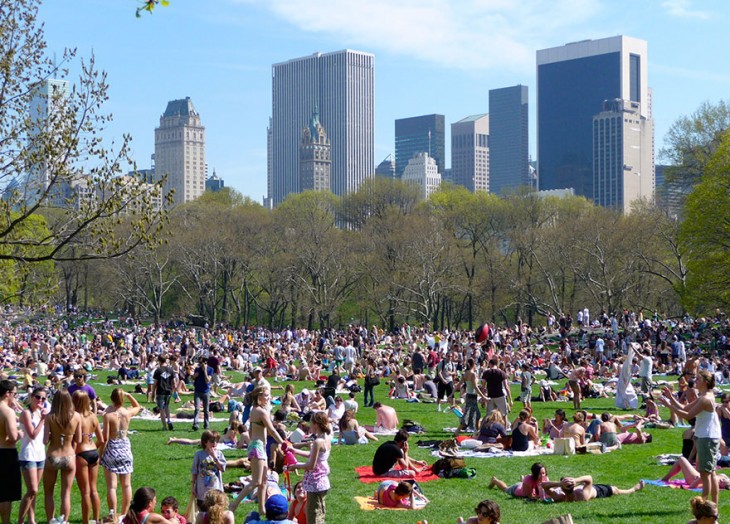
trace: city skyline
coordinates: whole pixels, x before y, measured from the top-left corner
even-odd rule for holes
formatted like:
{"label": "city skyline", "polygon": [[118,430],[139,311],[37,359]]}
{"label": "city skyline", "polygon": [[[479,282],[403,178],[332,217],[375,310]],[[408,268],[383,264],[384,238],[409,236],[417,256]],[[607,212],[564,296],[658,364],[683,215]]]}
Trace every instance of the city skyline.
{"label": "city skyline", "polygon": [[[78,47],[79,54],[88,58],[93,51],[97,67],[107,71],[110,88],[107,109],[116,119],[102,134],[109,141],[128,131],[133,137],[133,156],[139,168],[148,168],[161,109],[169,100],[191,96],[206,125],[208,170],[214,170],[232,187],[259,202],[267,192],[266,130],[271,112],[271,65],[298,56],[349,48],[375,54],[375,148],[372,168],[394,150],[394,120],[411,116],[436,113],[445,115],[447,126],[468,115],[488,112],[488,90],[518,84],[528,85],[530,95],[530,153],[536,159],[535,109],[535,51],[576,41],[622,34],[648,40],[657,152],[661,149],[666,131],[678,117],[692,113],[705,100],[716,102],[730,94],[730,75],[718,69],[730,5],[711,6],[697,2],[656,0],[641,3],[594,1],[527,2],[518,6],[471,1],[453,2],[435,0],[392,2],[377,0],[367,3],[328,0],[315,6],[297,6],[285,1],[230,0],[207,9],[177,1],[138,21],[125,1],[100,8],[89,0],[80,0],[71,11],[61,3],[47,2],[40,7],[40,19],[45,22],[49,56],[61,53],[63,47]],[[447,136],[446,159],[450,158],[450,141]]]}

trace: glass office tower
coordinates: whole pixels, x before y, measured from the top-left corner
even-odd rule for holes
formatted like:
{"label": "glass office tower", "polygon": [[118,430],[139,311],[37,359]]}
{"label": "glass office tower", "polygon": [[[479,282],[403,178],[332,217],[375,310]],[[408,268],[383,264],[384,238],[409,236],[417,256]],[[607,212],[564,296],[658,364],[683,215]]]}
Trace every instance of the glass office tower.
{"label": "glass office tower", "polygon": [[[604,101],[620,99],[638,103],[641,118],[651,119],[651,105],[648,93],[647,66],[647,41],[625,36],[618,36],[597,40],[588,40],[537,51],[537,143],[539,189],[544,190],[574,188],[576,194],[594,200],[593,145],[593,119],[604,110]],[[644,178],[653,185],[653,168],[650,173],[643,173]],[[648,153],[653,159],[653,150]]]}

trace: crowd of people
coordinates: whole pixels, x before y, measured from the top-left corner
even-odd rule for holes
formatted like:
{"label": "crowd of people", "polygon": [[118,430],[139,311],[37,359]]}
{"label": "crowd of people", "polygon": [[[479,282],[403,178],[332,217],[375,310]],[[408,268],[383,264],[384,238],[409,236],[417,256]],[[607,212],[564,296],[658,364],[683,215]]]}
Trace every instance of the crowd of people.
{"label": "crowd of people", "polygon": [[[81,493],[82,522],[101,521],[101,505],[97,482],[100,465],[104,472],[108,510],[131,524],[173,521],[164,512],[178,503],[168,500],[160,515],[154,513],[156,498],[150,487],[132,491],[133,456],[128,435],[130,420],[143,409],[135,396],[116,387],[107,406],[87,382],[88,374],[106,370],[115,384],[137,381],[138,392],[156,405],[163,430],[175,430],[170,406],[192,393],[192,430],[204,429],[192,467],[191,494],[206,524],[231,521],[240,501],[255,495],[259,510],[248,519],[280,517],[317,524],[325,521],[332,436],[336,427],[342,445],[378,440],[378,433],[398,431],[401,421],[387,398],[375,400],[375,386],[385,381],[388,398],[435,404],[435,410],[456,409],[463,413],[456,434],[469,434],[477,449],[525,450],[552,444],[551,439],[572,439],[578,449],[596,443],[604,452],[625,445],[652,442],[646,426],[661,423],[657,403],[670,409],[668,424],[691,420],[694,430],[689,440],[694,451],[680,467],[688,481],[703,488],[703,499],[717,505],[721,481],[715,470],[730,432],[730,396],[718,406],[713,392],[717,384],[730,384],[730,362],[725,356],[730,328],[722,313],[710,320],[644,318],[641,313],[601,314],[593,320],[586,308],[575,315],[548,316],[546,326],[534,329],[521,321],[510,327],[491,326],[487,338],[477,341],[473,331],[432,331],[405,325],[392,332],[357,325],[341,330],[196,329],[183,326],[143,326],[131,319],[69,325],[66,320],[48,319],[35,324],[4,322],[0,330],[0,363],[7,377],[0,381],[0,463],[13,474],[0,476],[0,518],[9,523],[11,502],[20,500],[19,520],[35,524],[36,496],[42,481],[47,522],[66,522],[70,514],[71,488],[75,479]],[[571,501],[627,494],[644,488],[642,483],[627,489],[593,483],[591,476],[569,477],[551,483],[543,466],[512,486],[495,477],[490,484],[514,496]],[[624,369],[638,379],[647,409],[644,417],[586,413],[582,408],[584,398],[625,394],[618,378]],[[393,439],[379,444],[373,460],[373,473],[400,479],[428,465],[409,456],[408,433],[399,430]],[[222,474],[229,465],[217,445],[222,441],[247,451],[238,464],[250,467],[252,477],[228,509],[218,511],[217,494],[223,492]],[[568,399],[575,410],[570,419],[561,408],[552,419],[537,421],[532,414],[533,388],[537,386],[540,400]],[[304,470],[304,479],[293,491],[291,505],[271,485],[271,474]],[[223,437],[209,427],[213,397],[232,414]],[[377,421],[372,428],[358,424],[357,393],[364,393],[364,407],[374,407]],[[400,483],[391,484],[386,499],[402,505],[416,496]],[[499,507],[485,500],[476,509],[490,516],[477,522],[499,522]],[[655,386],[656,375],[677,375],[677,388]],[[311,381],[316,387],[298,392],[286,381]],[[229,371],[241,372],[250,379],[237,383],[227,380]],[[273,390],[279,389],[278,410],[272,412]],[[61,486],[58,512],[53,495],[57,482]],[[512,399],[512,383],[519,384],[519,399]],[[516,403],[522,404],[514,419],[509,419]],[[300,421],[293,433],[286,423]],[[121,484],[121,505],[116,498]]]}

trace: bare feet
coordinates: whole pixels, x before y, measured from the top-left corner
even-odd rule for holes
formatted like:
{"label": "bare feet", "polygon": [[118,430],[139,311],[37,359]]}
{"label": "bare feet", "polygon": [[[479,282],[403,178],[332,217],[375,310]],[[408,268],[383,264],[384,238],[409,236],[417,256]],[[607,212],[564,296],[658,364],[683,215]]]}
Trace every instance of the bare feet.
{"label": "bare feet", "polygon": [[488,486],[488,489],[493,489],[496,485],[496,480],[497,480],[496,476],[492,476],[491,480]]}
{"label": "bare feet", "polygon": [[634,486],[634,491],[638,491],[643,489],[645,485],[645,483],[643,480],[639,480],[641,481]]}

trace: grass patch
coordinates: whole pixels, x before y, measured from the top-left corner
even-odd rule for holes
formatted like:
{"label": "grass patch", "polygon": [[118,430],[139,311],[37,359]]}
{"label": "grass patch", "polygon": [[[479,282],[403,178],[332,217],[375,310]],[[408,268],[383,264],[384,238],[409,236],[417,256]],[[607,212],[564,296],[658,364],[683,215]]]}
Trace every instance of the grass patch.
{"label": "grass patch", "polygon": [[[654,441],[648,445],[626,446],[621,450],[603,455],[552,456],[492,459],[466,459],[468,466],[477,469],[477,476],[471,480],[457,479],[439,480],[423,484],[424,492],[432,501],[425,509],[406,513],[389,511],[365,512],[359,510],[353,496],[370,496],[377,485],[359,483],[353,468],[370,463],[378,442],[356,446],[333,446],[330,462],[332,488],[327,497],[327,521],[332,523],[363,524],[375,522],[386,524],[414,523],[425,519],[431,524],[451,524],[460,516],[471,516],[477,501],[489,498],[500,503],[504,523],[537,523],[570,512],[576,522],[597,524],[609,522],[684,523],[690,518],[688,502],[695,492],[650,486],[636,494],[573,504],[550,504],[512,499],[500,491],[486,489],[491,476],[497,475],[509,484],[518,481],[536,459],[544,463],[551,479],[556,480],[563,476],[593,475],[595,481],[625,488],[634,485],[640,479],[658,479],[666,473],[668,468],[656,465],[653,457],[663,453],[678,453],[681,449],[681,429],[664,430],[652,429]],[[131,436],[135,468],[132,479],[133,489],[148,485],[156,489],[158,501],[169,495],[177,497],[183,509],[188,500],[192,459],[197,446],[164,445],[170,435],[195,439],[200,433],[191,431],[192,423],[176,424],[174,432],[163,432],[159,421],[132,420],[131,429],[139,431]],[[383,384],[375,388],[375,399],[396,407],[400,419],[414,419],[426,428],[427,434],[412,439],[411,453],[417,458],[434,463],[428,451],[414,446],[417,439],[441,439],[449,436],[442,428],[457,425],[455,414],[436,412],[435,404],[420,404],[386,399],[387,386]],[[573,413],[566,402],[545,403],[535,402],[533,406],[538,420],[551,415],[557,407]],[[614,411],[612,399],[588,399],[583,406],[591,412]],[[102,373],[91,384],[107,403],[113,386],[99,386],[107,374]],[[73,487],[71,522],[80,522],[80,504],[78,488]],[[363,424],[374,424],[375,416],[373,409],[361,407],[357,418]],[[45,522],[42,485],[36,506],[37,522]],[[101,471],[98,488],[102,499],[102,515],[106,514],[106,486]],[[242,504],[236,514],[236,522],[243,522],[246,512],[256,508],[251,504]],[[229,482],[244,474],[242,469],[230,469],[224,473],[224,481]],[[728,513],[730,505],[722,493],[720,513]],[[297,391],[312,387],[311,383],[296,383]],[[214,422],[211,427],[222,432],[226,423]],[[241,452],[228,451],[226,457],[237,458]],[[13,507],[13,520],[17,520],[18,502]],[[125,386],[126,390],[133,392],[133,386]],[[362,394],[358,394],[358,401],[362,404]],[[662,407],[663,417],[669,413]],[[139,401],[144,402],[143,396],[137,395]]]}

